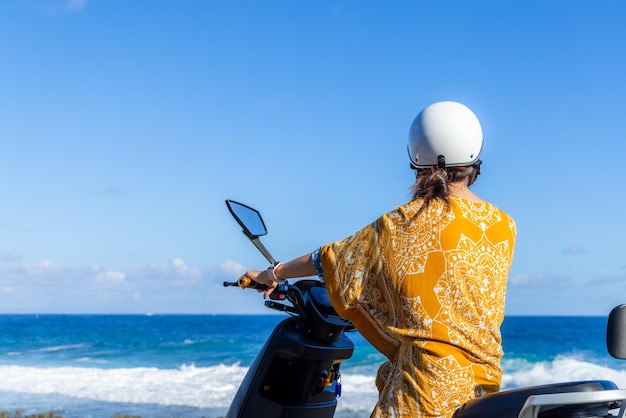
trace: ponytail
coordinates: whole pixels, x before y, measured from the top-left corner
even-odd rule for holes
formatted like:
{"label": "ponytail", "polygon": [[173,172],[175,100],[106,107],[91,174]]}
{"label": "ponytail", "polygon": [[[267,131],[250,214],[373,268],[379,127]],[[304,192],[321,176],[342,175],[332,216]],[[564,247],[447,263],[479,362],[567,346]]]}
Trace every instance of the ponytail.
{"label": "ponytail", "polygon": [[480,173],[480,159],[478,162],[469,166],[455,167],[448,167],[444,169],[433,167],[420,168],[416,170],[416,181],[411,188],[413,194],[412,198],[416,199],[420,198],[424,199],[424,204],[420,211],[429,205],[434,200],[439,199],[444,201],[448,205],[448,199],[450,195],[449,184],[464,181],[466,182],[468,187],[472,185]]}

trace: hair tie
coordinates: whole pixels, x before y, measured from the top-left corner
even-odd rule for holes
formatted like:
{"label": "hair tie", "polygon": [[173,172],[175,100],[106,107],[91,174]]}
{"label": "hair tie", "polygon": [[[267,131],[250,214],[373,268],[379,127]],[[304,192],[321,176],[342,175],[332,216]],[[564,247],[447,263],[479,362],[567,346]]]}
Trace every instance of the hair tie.
{"label": "hair tie", "polygon": [[284,282],[284,279],[281,279],[277,278],[274,272],[274,269],[282,265],[282,262],[278,262],[276,265],[269,268],[268,267],[268,272],[270,279],[273,282],[280,285],[281,284]]}

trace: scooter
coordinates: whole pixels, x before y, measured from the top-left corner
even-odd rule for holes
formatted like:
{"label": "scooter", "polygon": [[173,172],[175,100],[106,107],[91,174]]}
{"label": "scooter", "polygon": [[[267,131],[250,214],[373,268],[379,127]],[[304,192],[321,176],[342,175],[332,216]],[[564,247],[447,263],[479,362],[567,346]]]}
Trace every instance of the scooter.
{"label": "scooter", "polygon": [[[352,356],[354,345],[345,332],[355,330],[351,322],[341,318],[335,313],[325,288],[320,281],[303,279],[291,284],[286,280],[274,290],[264,305],[268,308],[288,313],[290,317],[280,322],[269,337],[246,374],[227,413],[226,418],[248,418],[271,417],[294,418],[330,418],[334,416],[337,400],[341,395],[341,383],[340,364]],[[242,228],[243,232],[274,267],[277,263],[258,238],[268,233],[260,212],[250,207],[228,199],[226,203],[232,215]],[[224,286],[234,286],[246,289],[266,290],[267,286],[255,282],[244,276],[235,282],[224,282]]]}
{"label": "scooter", "polygon": [[[354,330],[354,325],[336,314],[325,288],[320,281],[303,279],[290,284],[286,281],[275,289],[265,303],[266,307],[292,315],[278,324],[257,356],[244,378],[227,413],[226,418],[280,417],[285,418],[329,418],[334,416],[338,399],[341,395],[341,383],[340,364],[352,356],[354,345],[345,333]],[[626,418],[626,389],[619,389],[614,382],[603,380],[593,380],[552,384],[507,390],[473,399],[455,412],[454,418]],[[277,263],[260,241],[260,237],[267,234],[265,223],[257,210],[238,202],[226,200],[227,207],[247,237],[274,267]],[[606,337],[608,350],[613,357],[626,360],[626,304],[614,308],[608,316]],[[262,291],[268,287],[243,276],[237,282],[224,282],[224,287],[231,286]]]}

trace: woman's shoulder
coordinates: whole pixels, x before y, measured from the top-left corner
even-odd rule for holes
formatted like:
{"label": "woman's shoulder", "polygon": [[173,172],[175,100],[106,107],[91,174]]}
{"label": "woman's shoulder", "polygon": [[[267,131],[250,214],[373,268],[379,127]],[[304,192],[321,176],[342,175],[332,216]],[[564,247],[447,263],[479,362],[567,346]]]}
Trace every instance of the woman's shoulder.
{"label": "woman's shoulder", "polygon": [[430,216],[437,215],[441,215],[452,206],[457,208],[465,212],[469,211],[478,213],[483,212],[490,212],[488,213],[498,212],[507,218],[511,218],[511,216],[495,204],[482,199],[469,199],[464,197],[454,196],[449,196],[447,202],[440,199],[434,199],[429,202],[427,211],[421,210],[425,203],[425,199],[421,198],[412,199],[396,207],[392,210],[382,215],[380,218],[403,219],[413,219],[420,213]]}
{"label": "woman's shoulder", "polygon": [[465,207],[469,207],[474,208],[478,210],[497,210],[503,212],[497,205],[489,201],[484,200],[476,196],[476,198],[471,198],[456,196],[450,196],[449,201]]}
{"label": "woman's shoulder", "polygon": [[390,212],[385,215],[389,216],[397,216],[413,218],[421,209],[425,202],[424,198],[417,198],[412,200],[411,200],[400,205],[396,207]]}
{"label": "woman's shoulder", "polygon": [[483,221],[487,219],[495,220],[499,219],[505,222],[511,230],[516,231],[516,225],[514,220],[511,215],[510,215],[502,209],[489,201],[478,202],[454,196],[450,200],[451,204],[457,208],[462,213],[464,217],[474,218]]}

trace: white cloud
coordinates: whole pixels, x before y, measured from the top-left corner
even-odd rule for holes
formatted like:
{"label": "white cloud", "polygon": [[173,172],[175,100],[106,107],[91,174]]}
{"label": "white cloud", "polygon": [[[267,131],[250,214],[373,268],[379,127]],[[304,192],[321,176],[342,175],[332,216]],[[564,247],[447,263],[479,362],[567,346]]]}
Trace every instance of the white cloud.
{"label": "white cloud", "polygon": [[230,275],[235,276],[239,276],[245,273],[246,269],[243,265],[237,262],[229,260],[222,262],[220,266],[220,267],[222,271]]}
{"label": "white cloud", "polygon": [[66,0],[64,6],[65,9],[69,11],[76,11],[82,9],[86,6],[86,0]]}
{"label": "white cloud", "polygon": [[509,281],[508,279],[509,284],[514,285],[522,285],[529,282],[531,277],[526,274],[517,274],[517,275],[509,277]]}
{"label": "white cloud", "polygon": [[0,293],[9,294],[13,293],[15,290],[16,289],[12,286],[2,286],[4,287],[0,287]]}
{"label": "white cloud", "polygon": [[207,268],[190,266],[183,258],[177,257],[166,263],[129,269],[116,269],[99,266],[68,267],[59,265],[49,260],[42,260],[31,263],[10,263],[0,264],[0,312],[5,313],[119,313],[152,312],[186,313],[253,312],[264,311],[262,300],[253,292],[247,292],[224,288],[223,282],[234,280],[246,271],[240,263],[229,260]]}
{"label": "white cloud", "polygon": [[48,13],[53,14],[59,12],[76,12],[81,10],[85,8],[88,0],[31,0],[30,2],[35,8]]}
{"label": "white cloud", "polygon": [[126,274],[122,272],[109,270],[109,271],[97,272],[94,278],[96,282],[101,283],[106,283],[116,285],[125,283]]}
{"label": "white cloud", "polygon": [[575,245],[571,245],[563,250],[564,255],[565,254],[583,254],[588,253],[586,249],[578,245],[574,244]]}
{"label": "white cloud", "polygon": [[200,286],[202,283],[202,279],[206,276],[206,272],[199,268],[189,266],[182,258],[173,258],[169,264],[157,264],[133,269],[129,271],[126,276],[127,282],[138,287],[145,287],[149,292],[151,288],[157,289],[176,288],[188,288]]}
{"label": "white cloud", "polygon": [[509,277],[508,284],[515,286],[525,286],[536,285],[540,287],[547,285],[554,286],[563,283],[566,279],[565,277],[549,275],[543,275],[539,274],[533,275],[531,274],[521,273],[513,276]]}
{"label": "white cloud", "polygon": [[56,272],[59,270],[59,266],[48,260],[43,259],[37,262],[31,263],[22,263],[18,268],[18,272],[22,274],[29,275],[44,275]]}
{"label": "white cloud", "polygon": [[187,277],[192,277],[197,278],[201,276],[201,270],[197,268],[193,268],[189,267],[183,259],[179,258],[172,259],[173,266],[175,267],[176,271],[180,276]]}

